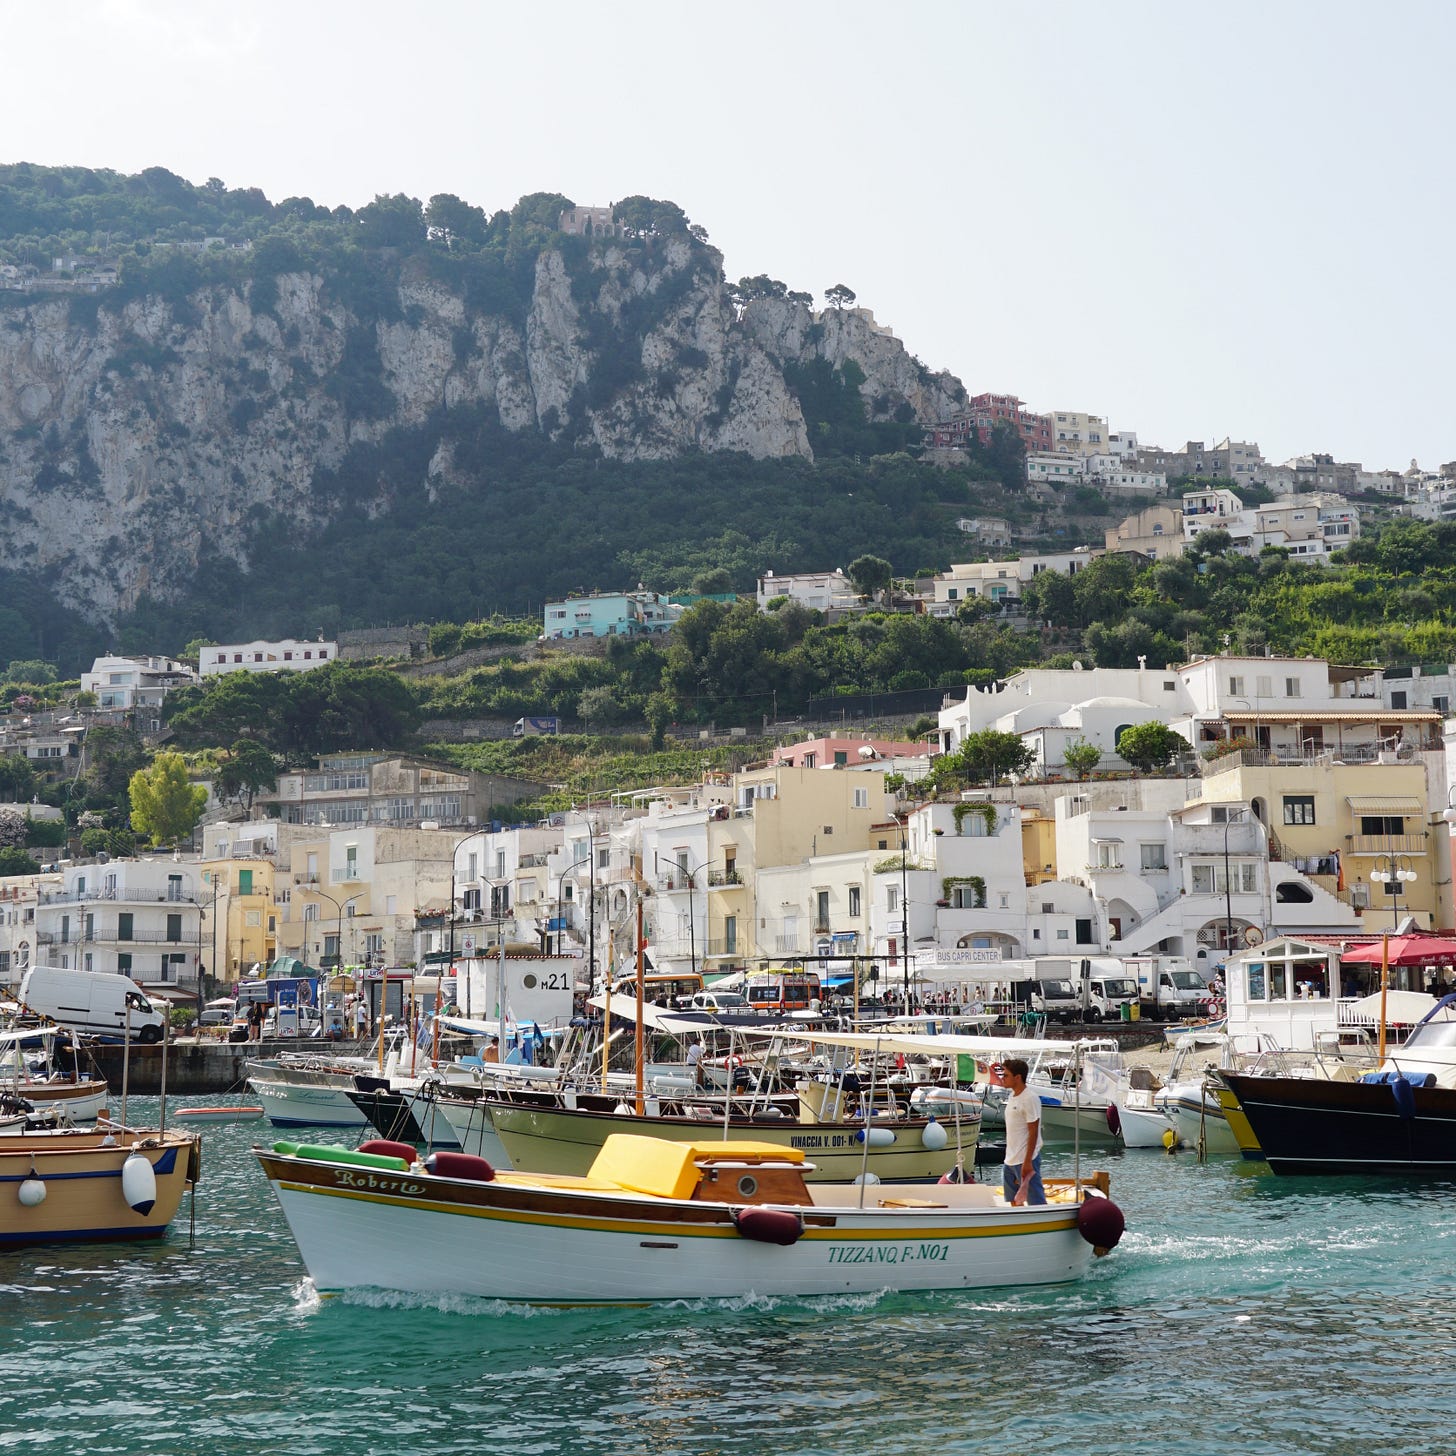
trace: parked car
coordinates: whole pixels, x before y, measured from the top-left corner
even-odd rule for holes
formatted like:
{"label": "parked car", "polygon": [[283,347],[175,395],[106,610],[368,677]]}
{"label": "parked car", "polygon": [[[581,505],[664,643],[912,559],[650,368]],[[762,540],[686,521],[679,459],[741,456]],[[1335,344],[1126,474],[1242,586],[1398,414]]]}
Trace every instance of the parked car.
{"label": "parked car", "polygon": [[224,997],[207,1002],[199,1019],[201,1027],[230,1027],[234,1021],[237,1002],[233,997]]}

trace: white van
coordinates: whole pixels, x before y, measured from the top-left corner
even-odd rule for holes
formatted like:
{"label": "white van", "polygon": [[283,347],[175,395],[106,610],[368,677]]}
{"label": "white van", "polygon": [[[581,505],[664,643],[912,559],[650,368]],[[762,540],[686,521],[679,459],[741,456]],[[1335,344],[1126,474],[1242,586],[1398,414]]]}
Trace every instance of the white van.
{"label": "white van", "polygon": [[19,999],[30,1011],[83,1034],[126,1040],[128,1017],[132,1036],[145,1044],[161,1041],[165,1027],[164,1013],[154,1008],[139,985],[128,977],[118,974],[36,966],[26,971],[21,982]]}

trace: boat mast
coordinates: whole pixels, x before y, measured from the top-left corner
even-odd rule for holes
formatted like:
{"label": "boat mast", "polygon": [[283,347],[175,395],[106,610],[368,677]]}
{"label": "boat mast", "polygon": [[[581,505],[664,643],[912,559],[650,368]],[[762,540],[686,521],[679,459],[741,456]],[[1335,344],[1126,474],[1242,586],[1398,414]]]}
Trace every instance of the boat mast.
{"label": "boat mast", "polygon": [[636,907],[636,1033],[634,1057],[635,1101],[636,1114],[640,1117],[645,1113],[644,1086],[644,961],[643,904],[639,895]]}

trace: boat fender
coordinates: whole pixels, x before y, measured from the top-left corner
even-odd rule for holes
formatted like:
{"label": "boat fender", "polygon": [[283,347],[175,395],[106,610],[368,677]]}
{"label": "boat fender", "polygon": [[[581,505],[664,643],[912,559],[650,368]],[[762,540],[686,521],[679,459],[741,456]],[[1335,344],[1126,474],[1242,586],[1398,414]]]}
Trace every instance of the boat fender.
{"label": "boat fender", "polygon": [[493,1181],[496,1175],[493,1166],[485,1159],[479,1156],[445,1150],[437,1150],[424,1160],[425,1170],[435,1176],[483,1182]]}
{"label": "boat fender", "polygon": [[738,1233],[745,1238],[786,1247],[795,1244],[803,1233],[803,1220],[800,1214],[792,1210],[761,1207],[736,1208],[732,1215],[734,1225]]}
{"label": "boat fender", "polygon": [[32,1208],[39,1206],[45,1200],[47,1191],[45,1183],[36,1176],[36,1172],[33,1165],[29,1175],[18,1187],[18,1200],[23,1207]]}
{"label": "boat fender", "polygon": [[398,1140],[375,1138],[361,1143],[358,1148],[359,1152],[389,1157],[401,1158],[407,1163],[412,1164],[418,1156],[417,1151],[413,1145]]}
{"label": "boat fender", "polygon": [[1392,1080],[1390,1086],[1399,1117],[1404,1121],[1411,1121],[1415,1115],[1415,1101],[1411,1082],[1406,1077],[1402,1076]]}
{"label": "boat fender", "polygon": [[185,1181],[195,1187],[200,1180],[202,1157],[202,1137],[193,1137],[189,1149]]}
{"label": "boat fender", "polygon": [[942,1184],[960,1184],[974,1181],[973,1177],[969,1175],[963,1166],[959,1163],[940,1177],[937,1181]]}
{"label": "boat fender", "polygon": [[1078,1211],[1077,1225],[1080,1235],[1091,1245],[1097,1257],[1105,1256],[1120,1240],[1125,1229],[1125,1218],[1120,1208],[1108,1198],[1089,1190]]}
{"label": "boat fender", "polygon": [[1120,1115],[1118,1109],[1115,1104],[1109,1103],[1106,1110],[1106,1119],[1109,1130],[1115,1135],[1120,1135],[1121,1130]]}
{"label": "boat fender", "polygon": [[156,1202],[157,1194],[155,1172],[151,1163],[142,1153],[134,1149],[123,1162],[121,1177],[123,1195],[127,1204],[135,1212],[145,1217],[151,1212]]}
{"label": "boat fender", "polygon": [[948,1134],[945,1128],[932,1116],[922,1131],[922,1144],[926,1150],[934,1152],[944,1149],[948,1141]]}
{"label": "boat fender", "polygon": [[887,1146],[895,1142],[895,1133],[889,1128],[872,1126],[867,1128],[860,1128],[854,1134],[854,1141],[861,1143],[867,1142],[870,1147]]}

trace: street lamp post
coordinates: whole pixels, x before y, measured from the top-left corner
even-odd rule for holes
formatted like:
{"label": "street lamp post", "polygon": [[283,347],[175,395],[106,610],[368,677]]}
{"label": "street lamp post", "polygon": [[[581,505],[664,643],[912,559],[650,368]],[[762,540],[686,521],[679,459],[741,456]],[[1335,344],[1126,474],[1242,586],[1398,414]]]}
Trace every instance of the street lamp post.
{"label": "street lamp post", "polygon": [[336,956],[335,970],[341,972],[343,964],[342,922],[345,907],[353,903],[360,897],[356,894],[340,902],[321,890],[315,885],[309,885],[310,893],[327,901],[335,907],[337,913]]}
{"label": "street lamp post", "polygon": [[218,888],[214,872],[211,897],[206,901],[198,900],[199,917],[196,965],[197,982],[196,986],[197,1024],[201,1029],[204,1009],[204,974],[201,961],[202,919],[211,914],[213,947],[212,954],[212,968],[214,976],[216,972],[216,920],[215,907],[218,896]]}
{"label": "street lamp post", "polygon": [[901,941],[902,975],[904,998],[904,1012],[908,1014],[910,1009],[908,910],[908,877],[907,852],[908,813],[903,816],[896,816],[895,821],[900,830],[901,844]]}
{"label": "street lamp post", "polygon": [[595,876],[596,854],[594,830],[588,805],[585,820],[589,845],[589,907],[588,911],[589,931],[588,959],[589,963],[589,984],[593,993],[596,989],[596,909]]}
{"label": "street lamp post", "polygon": [[1399,920],[1400,900],[1405,884],[1414,882],[1418,877],[1414,870],[1401,867],[1398,862],[1404,858],[1393,853],[1386,856],[1387,868],[1370,870],[1369,881],[1382,886],[1391,899],[1392,929],[1396,928]]}
{"label": "street lamp post", "polygon": [[1225,964],[1233,949],[1232,886],[1229,835],[1229,828],[1232,823],[1242,822],[1245,810],[1241,807],[1237,809],[1227,809],[1224,823],[1223,852],[1225,875],[1226,920],[1225,939]]}

